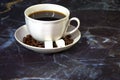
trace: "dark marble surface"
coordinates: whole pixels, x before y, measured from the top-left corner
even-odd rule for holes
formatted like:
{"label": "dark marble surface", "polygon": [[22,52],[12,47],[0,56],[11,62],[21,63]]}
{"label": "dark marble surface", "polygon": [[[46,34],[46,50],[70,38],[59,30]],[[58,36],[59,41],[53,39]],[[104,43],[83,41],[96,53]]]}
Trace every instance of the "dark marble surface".
{"label": "dark marble surface", "polygon": [[[120,80],[120,1],[118,0],[0,0],[0,80]],[[79,18],[81,21],[81,25],[79,29],[81,31],[82,35],[82,36],[78,43],[71,48],[65,51],[53,54],[48,54],[46,55],[34,52],[27,49],[20,45],[14,38],[14,33],[16,29],[25,24],[24,18],[24,14],[23,13],[26,8],[34,4],[38,4],[39,3],[50,3],[59,4],[64,6],[68,8],[71,12],[71,16],[75,16]]]}

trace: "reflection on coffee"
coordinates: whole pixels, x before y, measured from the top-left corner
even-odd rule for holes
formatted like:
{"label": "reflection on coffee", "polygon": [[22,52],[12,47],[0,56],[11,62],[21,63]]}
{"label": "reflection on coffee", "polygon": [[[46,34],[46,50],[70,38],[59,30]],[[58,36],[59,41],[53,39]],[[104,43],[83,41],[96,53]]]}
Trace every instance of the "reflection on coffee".
{"label": "reflection on coffee", "polygon": [[65,17],[65,14],[59,12],[53,11],[39,11],[37,12],[36,12],[29,14],[29,17],[33,18],[33,19],[47,21],[52,21],[61,19]]}

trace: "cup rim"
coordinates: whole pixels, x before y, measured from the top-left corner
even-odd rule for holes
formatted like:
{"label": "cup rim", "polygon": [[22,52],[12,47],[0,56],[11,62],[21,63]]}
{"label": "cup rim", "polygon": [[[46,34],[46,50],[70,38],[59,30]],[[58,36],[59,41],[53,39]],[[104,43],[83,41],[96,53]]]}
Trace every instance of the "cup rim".
{"label": "cup rim", "polygon": [[[62,21],[68,18],[69,18],[70,12],[66,7],[56,4],[52,4],[47,3],[43,4],[36,4],[29,7],[25,9],[24,13],[25,17],[31,20],[33,20],[39,22],[46,22],[44,23],[51,22],[57,22]],[[69,14],[64,16],[66,17],[56,20],[52,21],[47,21],[34,19],[30,17],[26,14],[26,11],[30,8],[35,7],[33,6],[38,6],[39,5],[49,5],[53,6],[51,5],[58,6],[62,7],[66,9],[68,13]],[[54,10],[53,9],[53,11],[54,11]],[[55,9],[55,11],[56,11],[56,10]]]}

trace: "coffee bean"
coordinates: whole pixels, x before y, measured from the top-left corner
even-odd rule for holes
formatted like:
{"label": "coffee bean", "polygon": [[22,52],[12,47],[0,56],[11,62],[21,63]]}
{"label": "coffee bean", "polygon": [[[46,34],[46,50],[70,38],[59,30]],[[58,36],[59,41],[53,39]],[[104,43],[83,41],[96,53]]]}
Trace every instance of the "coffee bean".
{"label": "coffee bean", "polygon": [[[31,46],[39,47],[44,48],[45,46],[44,47],[44,42],[35,40],[30,34],[29,35],[25,35],[27,36],[23,38],[23,43],[24,43]],[[72,40],[71,35],[68,35],[62,38],[65,42],[65,45],[69,45],[69,44],[73,43],[73,38]],[[53,43],[53,47],[57,47],[56,43],[54,41]]]}

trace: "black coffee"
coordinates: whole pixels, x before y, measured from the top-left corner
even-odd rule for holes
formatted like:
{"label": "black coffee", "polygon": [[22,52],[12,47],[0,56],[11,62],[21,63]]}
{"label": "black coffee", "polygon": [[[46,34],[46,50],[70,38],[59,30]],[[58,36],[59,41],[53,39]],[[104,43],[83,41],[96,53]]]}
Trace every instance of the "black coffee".
{"label": "black coffee", "polygon": [[54,11],[39,11],[37,12],[32,13],[28,16],[30,17],[37,20],[50,21],[58,20],[65,17],[66,16],[62,13]]}

